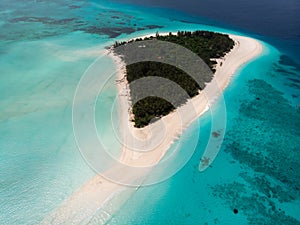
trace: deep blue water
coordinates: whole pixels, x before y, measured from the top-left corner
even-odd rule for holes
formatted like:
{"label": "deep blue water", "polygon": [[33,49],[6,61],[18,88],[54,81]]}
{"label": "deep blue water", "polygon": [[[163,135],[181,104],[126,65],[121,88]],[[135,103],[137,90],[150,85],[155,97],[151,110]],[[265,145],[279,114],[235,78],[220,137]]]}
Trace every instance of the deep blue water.
{"label": "deep blue water", "polygon": [[[296,224],[300,224],[300,170],[300,92],[299,15],[299,4],[296,0],[280,1],[235,1],[227,2],[219,0],[209,1],[144,1],[139,6],[124,3],[141,3],[134,1],[120,1],[116,3],[109,1],[15,1],[3,0],[0,4],[0,137],[0,224],[37,224],[95,174],[82,159],[75,142],[72,127],[72,101],[77,84],[84,72],[101,53],[105,46],[109,46],[116,40],[124,39],[150,32],[184,29],[205,29],[244,34],[264,41],[264,53],[257,59],[240,69],[224,94],[227,111],[227,125],[225,137],[220,153],[210,168],[202,174],[198,171],[199,160],[212,133],[211,126],[212,116],[208,113],[199,120],[201,126],[194,124],[182,135],[182,150],[189,148],[199,129],[200,139],[194,155],[182,170],[169,180],[154,186],[141,188],[113,215],[107,224]],[[96,106],[105,115],[116,94],[114,89],[108,89],[104,95],[105,104]],[[107,58],[100,61],[100,77],[114,72],[115,66]],[[104,130],[109,126],[107,117],[98,116],[97,123]],[[214,107],[218,116],[218,103]],[[107,139],[112,134],[107,131]],[[234,214],[233,209],[237,209],[238,213]],[[86,99],[90,98],[88,91]],[[85,106],[89,107],[88,100]]]}
{"label": "deep blue water", "polygon": [[300,2],[296,0],[291,0],[283,1],[277,0],[273,1],[269,0],[254,1],[238,0],[227,1],[217,0],[202,0],[198,1],[190,0],[185,1],[177,0],[147,0],[143,1],[131,0],[114,0],[112,1],[123,3],[131,3],[146,6],[152,8],[162,7],[169,10],[169,16],[175,19],[179,18],[194,22],[206,23],[223,27],[236,29],[253,35],[257,34],[261,36],[260,38],[273,44],[282,51],[288,53],[300,63],[300,57],[299,55],[300,49],[299,37],[300,39],[300,18],[299,14],[300,8]]}

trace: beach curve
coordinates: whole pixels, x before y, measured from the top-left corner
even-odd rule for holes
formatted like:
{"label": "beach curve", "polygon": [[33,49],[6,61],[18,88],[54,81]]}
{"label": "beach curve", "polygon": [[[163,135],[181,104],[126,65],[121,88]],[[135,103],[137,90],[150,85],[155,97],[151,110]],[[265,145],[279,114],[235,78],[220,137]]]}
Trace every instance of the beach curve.
{"label": "beach curve", "polygon": [[[136,189],[136,187],[129,187],[109,181],[99,174],[93,178],[77,191],[66,201],[58,208],[51,213],[41,224],[64,224],[68,223],[77,224],[88,223],[95,220],[95,216],[97,212],[97,223],[102,224],[107,221],[118,207],[110,204],[112,199],[116,198],[122,191],[128,191],[126,196],[117,204],[121,205]],[[188,126],[211,107],[208,103],[204,94],[200,93],[186,104],[181,107],[186,107],[191,103],[196,110],[196,116],[191,117],[183,124],[173,121],[181,121],[176,112],[173,112],[162,118],[165,125],[167,135],[164,136],[164,141],[153,151],[146,153],[136,152],[123,147],[120,161],[126,164],[133,166],[140,167],[144,165],[155,165],[161,160],[174,141],[183,131]],[[235,42],[234,48],[222,59],[218,60],[213,80],[218,84],[218,88],[223,91],[228,85],[235,72],[243,65],[258,56],[262,51],[262,45],[256,40],[248,37],[233,35],[229,35]],[[145,128],[141,129],[134,128],[133,124],[130,120],[131,116],[129,112],[130,104],[128,100],[128,96],[120,94],[129,89],[126,80],[123,82],[118,82],[117,85],[119,98],[120,118],[122,130],[125,126],[128,132],[131,132],[141,139],[151,139],[151,130],[155,130],[159,132],[159,129],[155,128],[155,123]],[[122,80],[125,73],[125,66],[123,61],[116,55],[110,54],[117,66],[117,80]],[[124,171],[120,171],[121,168],[113,168],[107,173],[124,172],[124,180],[130,182],[132,177]],[[213,92],[212,82],[206,85],[206,89],[209,89]],[[216,91],[215,99],[217,99],[219,93]],[[205,166],[201,167],[204,171]]]}

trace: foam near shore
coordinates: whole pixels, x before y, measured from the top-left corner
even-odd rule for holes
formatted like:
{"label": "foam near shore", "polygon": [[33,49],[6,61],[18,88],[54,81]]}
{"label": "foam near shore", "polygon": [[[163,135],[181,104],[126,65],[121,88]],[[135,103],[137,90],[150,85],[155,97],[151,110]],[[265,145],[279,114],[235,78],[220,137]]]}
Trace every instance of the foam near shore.
{"label": "foam near shore", "polygon": [[[216,99],[220,94],[229,84],[232,76],[241,66],[258,56],[262,51],[262,46],[257,40],[243,36],[229,35],[235,42],[234,48],[224,57],[218,60],[213,80],[205,88],[206,91],[199,94],[175,111],[160,119],[162,121],[151,124],[144,128],[135,128],[131,119],[128,82],[124,78],[126,71],[126,67],[123,61],[117,56],[112,53],[108,55],[113,58],[117,66],[117,85],[119,101],[119,108],[122,138],[129,144],[124,145],[122,149],[121,162],[132,167],[142,167],[153,166],[159,163],[174,141],[190,124],[208,110],[213,102],[209,102],[206,95],[208,93]],[[112,199],[117,197],[125,188],[130,193],[122,198],[118,204],[120,204],[128,198],[136,189],[132,187],[126,187],[107,180],[99,175],[92,179],[75,193],[56,210],[43,221],[45,225],[50,223],[61,224],[78,224],[92,219],[97,212],[97,224],[101,224],[106,222],[114,212],[115,208],[110,203]],[[151,170],[133,175],[124,168],[115,167],[106,173],[120,173],[124,174],[123,183],[129,183],[136,180],[138,176],[142,177],[147,175]],[[151,151],[145,152],[139,152],[129,148],[128,146],[136,144],[136,140],[140,141],[136,147],[148,149],[150,145]],[[180,117],[179,111],[184,112],[184,118]],[[194,109],[195,113],[190,113],[190,107]]]}

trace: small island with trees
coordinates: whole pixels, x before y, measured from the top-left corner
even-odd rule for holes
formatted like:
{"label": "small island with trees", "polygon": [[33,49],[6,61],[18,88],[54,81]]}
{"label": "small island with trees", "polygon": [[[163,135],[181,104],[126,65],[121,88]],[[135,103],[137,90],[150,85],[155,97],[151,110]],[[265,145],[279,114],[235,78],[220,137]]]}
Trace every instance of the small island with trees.
{"label": "small island with trees", "polygon": [[[161,35],[157,34],[153,36],[131,40],[127,42],[116,42],[113,47],[113,51],[123,59],[126,65],[126,73],[125,78],[129,84],[131,101],[136,103],[132,107],[132,112],[134,116],[133,122],[137,128],[141,128],[158,119],[168,114],[178,107],[187,102],[188,98],[180,93],[173,93],[172,92],[171,87],[164,86],[155,88],[164,88],[164,91],[172,93],[174,98],[175,100],[172,104],[164,99],[154,96],[150,96],[137,101],[141,90],[131,87],[132,82],[141,78],[153,76],[158,76],[172,81],[179,85],[188,95],[191,98],[199,94],[199,92],[205,88],[205,84],[210,82],[212,79],[215,71],[216,59],[220,59],[233,49],[235,42],[226,34],[204,31],[196,31],[192,32],[188,31],[178,31],[176,35],[171,33],[167,35]],[[197,82],[190,76],[180,69],[174,66],[159,62],[149,61],[138,62],[132,64],[126,63],[131,61],[135,57],[139,57],[134,52],[129,53],[122,48],[122,46],[126,46],[128,43],[144,41],[148,41],[149,40],[154,40],[165,41],[180,45],[190,50],[198,56],[208,65],[212,72],[211,75],[200,74]],[[153,49],[153,51],[159,52],[161,49]]]}

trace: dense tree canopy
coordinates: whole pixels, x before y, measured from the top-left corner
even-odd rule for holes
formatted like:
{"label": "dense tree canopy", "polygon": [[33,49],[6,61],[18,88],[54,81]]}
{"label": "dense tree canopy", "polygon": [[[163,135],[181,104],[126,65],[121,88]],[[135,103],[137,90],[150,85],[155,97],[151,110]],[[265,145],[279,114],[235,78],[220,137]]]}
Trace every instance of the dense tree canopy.
{"label": "dense tree canopy", "polygon": [[[139,62],[132,64],[126,64],[127,73],[126,77],[130,85],[131,98],[132,102],[136,102],[133,106],[132,111],[134,115],[135,127],[143,127],[147,125],[152,121],[166,115],[179,106],[183,104],[188,100],[187,95],[180,92],[174,92],[172,86],[157,84],[155,86],[151,85],[142,88],[134,87],[130,84],[134,81],[144,77],[161,77],[172,81],[178,84],[190,97],[194,97],[196,95],[205,87],[205,83],[210,82],[212,78],[212,75],[202,74],[197,75],[197,82],[182,70],[174,66],[158,62],[148,61],[144,62]],[[172,34],[161,36],[157,33],[155,37],[149,37],[142,39],[138,39],[127,42],[116,42],[114,46],[114,51],[118,54],[122,56],[126,63],[134,60],[139,57],[139,53],[142,49],[134,49],[130,52],[120,48],[131,42],[136,42],[150,40],[166,41],[180,45],[190,50],[199,56],[210,68],[215,73],[215,59],[221,58],[233,48],[234,42],[228,35],[206,31],[197,31],[193,32],[183,31],[178,31],[177,35]],[[159,89],[172,95],[173,100],[172,104],[164,99],[154,96],[150,96],[139,100],[142,92],[147,90],[144,88],[155,89]],[[153,46],[153,54],[162,54],[162,50]],[[176,49],[174,49],[174,53],[166,57],[172,57],[175,55]]]}

